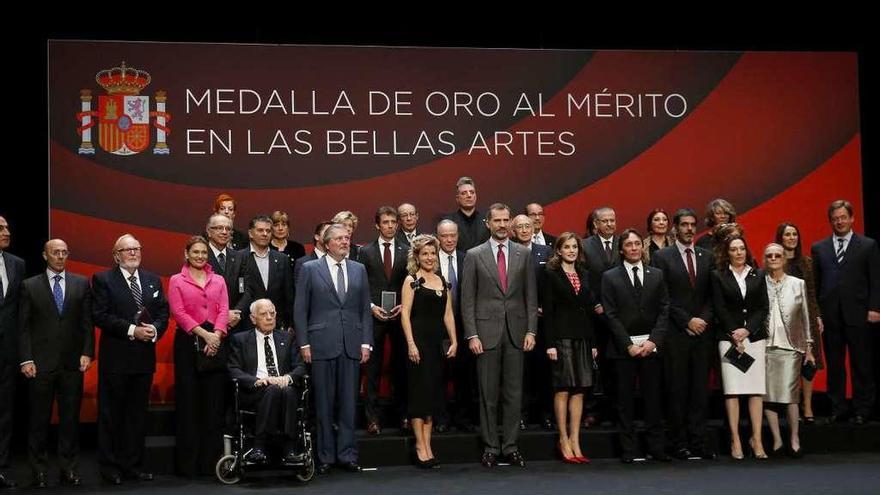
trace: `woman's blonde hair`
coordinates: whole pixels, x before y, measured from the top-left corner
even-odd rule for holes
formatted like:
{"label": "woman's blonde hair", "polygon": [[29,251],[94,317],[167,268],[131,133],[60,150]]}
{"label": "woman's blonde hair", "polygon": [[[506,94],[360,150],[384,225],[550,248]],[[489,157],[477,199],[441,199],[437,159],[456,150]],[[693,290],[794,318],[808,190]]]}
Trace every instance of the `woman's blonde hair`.
{"label": "woman's blonde hair", "polygon": [[[436,254],[440,252],[440,245],[439,241],[435,236],[428,234],[420,234],[411,241],[410,248],[408,255],[407,268],[409,275],[415,276],[415,275],[419,269],[418,257],[421,250],[427,246],[433,246]],[[435,266],[435,271],[438,269]]]}

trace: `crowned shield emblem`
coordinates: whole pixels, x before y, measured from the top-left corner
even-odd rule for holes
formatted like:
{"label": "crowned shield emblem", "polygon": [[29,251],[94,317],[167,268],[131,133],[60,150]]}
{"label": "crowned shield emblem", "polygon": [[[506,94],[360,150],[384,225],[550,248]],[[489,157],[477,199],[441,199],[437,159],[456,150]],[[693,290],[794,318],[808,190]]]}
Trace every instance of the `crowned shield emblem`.
{"label": "crowned shield emblem", "polygon": [[99,97],[98,130],[99,138],[99,144],[105,151],[119,155],[130,155],[139,153],[148,147],[150,143],[149,126],[149,96],[136,96],[108,95]]}

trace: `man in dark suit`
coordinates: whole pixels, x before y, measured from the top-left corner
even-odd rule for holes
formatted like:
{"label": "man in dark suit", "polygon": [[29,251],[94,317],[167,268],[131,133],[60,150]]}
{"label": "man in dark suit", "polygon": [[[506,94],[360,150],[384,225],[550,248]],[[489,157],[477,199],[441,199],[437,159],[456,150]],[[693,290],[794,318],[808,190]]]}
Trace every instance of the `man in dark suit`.
{"label": "man in dark suit", "polygon": [[823,337],[828,368],[828,393],[832,403],[832,422],[842,418],[848,413],[845,399],[846,381],[845,354],[849,352],[853,376],[852,382],[853,392],[852,399],[853,423],[864,424],[874,406],[876,389],[872,358],[873,340],[871,325],[880,322],[880,251],[875,240],[854,233],[852,229],[854,219],[852,203],[839,199],[828,207],[828,215],[834,235],[813,244],[811,250],[816,278],[816,291],[824,330]]}
{"label": "man in dark suit", "polygon": [[551,246],[536,244],[534,241],[534,224],[529,216],[522,214],[513,218],[511,229],[511,237],[516,242],[529,250],[531,254],[531,263],[535,273],[538,297],[538,333],[535,351],[528,354],[524,357],[524,365],[522,415],[519,429],[524,430],[531,413],[535,408],[542,426],[546,430],[552,429],[553,389],[547,386],[551,381],[550,361],[546,357],[546,343],[544,343],[541,313],[544,276],[546,272],[546,265],[552,253]]}
{"label": "man in dark suit", "polygon": [[[272,220],[266,216],[257,216],[251,220],[249,227],[250,247],[240,251],[239,255],[244,257],[244,270],[246,282],[246,290],[252,301],[258,299],[266,298],[271,300],[276,308],[278,325],[280,329],[289,330],[293,324],[294,284],[290,261],[286,254],[269,248],[272,232]],[[248,308],[244,308],[242,319],[249,322],[247,315]]]}
{"label": "man in dark suit", "polygon": [[91,291],[87,278],[65,271],[68,252],[67,244],[58,238],[45,243],[43,256],[47,263],[47,271],[22,282],[20,314],[20,349],[21,371],[29,380],[30,419],[28,447],[29,459],[34,475],[34,486],[41,488],[48,486],[46,471],[48,467],[47,438],[53,403],[57,398],[59,419],[58,434],[58,451],[62,485],[78,486],[81,482],[77,469],[79,413],[83,387],[83,373],[90,367],[94,352],[94,330],[91,311]]}
{"label": "man in dark suit", "polygon": [[[404,429],[408,428],[408,421],[405,415],[407,382],[406,371],[407,349],[399,318],[401,306],[401,289],[407,274],[407,259],[410,245],[397,242],[395,236],[398,228],[397,211],[389,206],[381,206],[375,214],[375,224],[379,235],[378,239],[362,247],[358,255],[358,260],[366,269],[372,302],[374,351],[373,358],[367,368],[367,391],[365,403],[365,412],[368,434],[375,435],[380,433],[380,411],[378,405],[379,386],[382,372],[386,336],[390,339],[391,345],[390,368],[392,391],[392,408],[397,420],[401,420]],[[396,305],[392,308],[383,309],[382,298],[383,292],[394,292]]]}
{"label": "man in dark suit", "polygon": [[555,245],[556,237],[546,232],[544,232],[543,227],[545,219],[545,214],[542,205],[535,203],[529,203],[525,209],[525,214],[531,219],[533,228],[534,228],[533,241],[535,244],[549,246],[552,250]]}
{"label": "man in dark suit", "polygon": [[489,231],[483,224],[485,220],[476,208],[477,196],[474,179],[465,176],[457,179],[455,200],[458,206],[457,211],[444,215],[441,219],[450,219],[458,225],[459,233],[459,249],[466,251],[488,240],[490,236]]}
{"label": "man in dark suit", "polygon": [[395,236],[396,241],[402,244],[410,245],[413,238],[419,235],[418,226],[419,215],[415,206],[408,203],[402,203],[397,209],[399,224],[399,228]]}
{"label": "man in dark suit", "polygon": [[241,323],[242,310],[250,306],[251,298],[247,291],[247,286],[244,274],[244,261],[246,257],[239,252],[228,248],[228,243],[233,224],[229,218],[221,214],[214,214],[209,218],[206,228],[207,237],[209,242],[209,262],[214,272],[222,276],[226,282],[229,307],[229,335],[242,330],[247,325]]}
{"label": "man in dark suit", "polygon": [[[360,263],[347,259],[350,241],[348,230],[342,224],[335,224],[326,229],[323,240],[328,252],[323,258],[304,263],[297,288],[294,313],[297,343],[304,361],[312,364],[312,372],[317,419],[317,431],[318,473],[324,473],[334,461],[347,471],[360,471],[354,433],[355,410],[359,381],[359,364],[369,362],[372,345],[372,318],[370,306],[370,290],[365,269]],[[338,429],[334,433],[334,422]]]}
{"label": "man in dark suit", "polygon": [[684,460],[694,456],[706,459],[715,459],[715,454],[705,445],[708,392],[708,377],[715,341],[711,331],[707,330],[713,316],[713,309],[711,293],[711,273],[714,268],[713,253],[703,248],[696,247],[693,242],[697,226],[697,215],[692,209],[679,209],[673,217],[676,240],[675,244],[658,250],[652,257],[652,264],[663,271],[670,301],[670,316],[664,352],[666,387],[668,394],[668,419],[675,457]]}
{"label": "man in dark suit", "polygon": [[145,422],[156,358],[155,345],[167,328],[169,310],[160,279],[157,275],[141,269],[141,244],[131,234],[124,234],[114,243],[113,254],[117,267],[95,274],[92,280],[93,308],[93,322],[100,330],[98,396],[98,458],[102,477],[112,484],[121,484],[123,478],[148,481],[153,479],[152,473],[142,471],[144,451]]}
{"label": "man in dark suit", "polygon": [[662,271],[645,266],[642,262],[643,249],[642,238],[635,229],[626,229],[619,238],[618,250],[624,258],[623,264],[605,272],[602,277],[602,295],[603,307],[611,333],[606,353],[615,366],[617,387],[616,394],[622,449],[621,461],[630,464],[639,456],[634,421],[634,391],[637,377],[644,401],[649,457],[659,461],[669,461],[670,457],[665,452],[664,433],[662,423],[662,362],[655,352],[662,347],[668,322],[669,310],[668,292]]}
{"label": "man in dark suit", "polygon": [[[453,360],[444,360],[445,372],[444,376],[451,377],[453,384],[453,397],[455,408],[453,422],[458,429],[464,431],[473,431],[477,415],[478,388],[476,368],[474,355],[470,352],[459,352]],[[457,249],[458,237],[458,226],[452,220],[441,220],[436,229],[441,251],[438,255],[438,262],[443,278],[449,284],[458,342],[464,342],[460,297],[461,291],[461,271],[464,265],[465,252]],[[447,431],[450,418],[445,386],[438,390],[434,420],[436,432],[441,433]]]}
{"label": "man in dark suit", "polygon": [[293,334],[286,331],[276,331],[276,309],[269,299],[258,299],[252,303],[248,311],[255,331],[240,332],[231,337],[228,366],[231,377],[239,382],[241,405],[246,408],[255,408],[257,413],[253,448],[246,454],[245,459],[250,462],[263,463],[268,460],[265,452],[267,437],[271,434],[283,434],[285,438],[285,453],[282,462],[299,462],[303,453],[296,452],[295,443],[297,436],[296,420],[299,392],[293,385],[301,380],[307,370],[295,345]]}
{"label": "man in dark suit", "polygon": [[[476,356],[480,388],[480,409],[481,429],[484,446],[481,464],[486,467],[497,465],[497,455],[504,454],[511,464],[524,467],[525,461],[518,449],[517,440],[519,431],[523,368],[523,351],[529,352],[534,348],[537,329],[537,288],[530,253],[520,245],[509,241],[510,207],[497,203],[490,207],[486,220],[492,236],[490,240],[468,251],[462,273],[461,302],[463,324],[469,348]],[[497,433],[499,396],[503,413],[501,443]]]}
{"label": "man in dark suit", "polygon": [[295,260],[295,264],[293,273],[294,281],[294,289],[295,289],[303,264],[309,261],[323,257],[325,253],[325,247],[323,244],[323,235],[325,231],[332,223],[327,221],[323,221],[316,225],[314,230],[313,243],[314,248],[312,252]]}
{"label": "man in dark suit", "polygon": [[0,398],[0,470],[0,488],[12,488],[17,486],[13,478],[3,471],[10,466],[10,446],[13,424],[13,406],[15,394],[15,381],[19,366],[18,331],[19,324],[18,315],[21,283],[25,275],[25,264],[22,259],[6,251],[10,245],[11,233],[6,219],[0,215]]}

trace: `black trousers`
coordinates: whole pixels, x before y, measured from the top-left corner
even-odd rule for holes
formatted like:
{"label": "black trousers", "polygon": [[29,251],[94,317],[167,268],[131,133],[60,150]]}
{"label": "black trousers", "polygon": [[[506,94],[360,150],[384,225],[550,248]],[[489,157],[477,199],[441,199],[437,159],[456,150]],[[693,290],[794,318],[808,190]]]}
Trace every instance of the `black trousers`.
{"label": "black trousers", "polygon": [[57,400],[59,417],[58,434],[58,447],[59,467],[63,472],[77,469],[77,458],[79,447],[79,417],[83,386],[83,374],[78,370],[58,369],[50,371],[41,370],[38,366],[36,376],[28,382],[30,408],[28,446],[28,455],[30,464],[34,472],[46,472],[48,468],[48,452],[47,441],[48,431],[51,420],[52,404]]}
{"label": "black trousers", "polygon": [[845,325],[841,314],[823,314],[824,331],[823,338],[827,372],[828,394],[831,401],[833,413],[840,414],[846,411],[846,379],[845,356],[849,351],[852,374],[852,404],[854,412],[869,418],[875,402],[876,390],[872,353],[875,329],[866,323],[858,326]]}
{"label": "black trousers", "polygon": [[6,363],[6,358],[0,356],[0,468],[5,468],[9,466],[10,462],[10,448],[13,426],[13,415],[15,391],[15,381],[20,369],[18,365]]}
{"label": "black trousers", "polygon": [[266,444],[266,440],[269,435],[284,435],[287,441],[295,440],[298,434],[296,424],[296,412],[299,400],[300,392],[295,386],[284,386],[270,385],[243,392],[241,398],[243,407],[256,410],[255,433],[255,445],[263,448]]}
{"label": "black trousers", "polygon": [[101,472],[108,475],[129,473],[140,470],[143,464],[145,448],[144,442],[145,432],[145,423],[153,374],[149,373],[126,374],[122,373],[99,373],[98,386],[98,459]]}
{"label": "black trousers", "polygon": [[684,448],[704,450],[708,401],[708,379],[715,340],[705,333],[700,336],[692,337],[682,330],[672,329],[667,335],[664,349],[667,407],[667,421],[673,446],[677,450]]}
{"label": "black trousers", "polygon": [[367,365],[367,390],[365,402],[365,415],[368,422],[380,422],[381,412],[378,404],[380,383],[383,372],[386,336],[390,341],[391,347],[390,369],[392,409],[396,420],[406,418],[407,391],[407,385],[406,362],[408,358],[407,347],[399,319],[386,322],[381,322],[373,319],[373,329],[374,347]]}
{"label": "black trousers", "polygon": [[616,373],[617,388],[616,393],[620,437],[622,449],[624,455],[636,456],[638,452],[637,440],[634,419],[634,394],[637,378],[644,402],[648,449],[652,453],[664,452],[665,441],[662,420],[662,383],[663,363],[657,355],[646,358],[626,358],[613,360]]}
{"label": "black trousers", "polygon": [[224,415],[229,378],[226,370],[200,372],[196,370],[192,336],[178,329],[174,342],[175,413],[176,417],[175,465],[177,474],[188,476],[213,474],[216,463],[223,453],[223,439]]}

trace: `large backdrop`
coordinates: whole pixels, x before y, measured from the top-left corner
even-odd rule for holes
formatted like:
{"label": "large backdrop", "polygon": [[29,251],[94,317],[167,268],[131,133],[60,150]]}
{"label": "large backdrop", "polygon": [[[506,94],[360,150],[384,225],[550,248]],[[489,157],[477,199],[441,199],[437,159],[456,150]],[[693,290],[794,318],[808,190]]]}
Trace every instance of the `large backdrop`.
{"label": "large backdrop", "polygon": [[[857,230],[863,230],[857,58],[856,53],[602,51],[407,48],[49,41],[50,235],[69,241],[73,270],[89,275],[110,265],[113,241],[125,231],[136,235],[144,247],[143,267],[167,277],[181,269],[185,238],[203,230],[215,196],[226,191],[238,200],[237,228],[244,229],[250,217],[282,209],[290,214],[294,238],[306,243],[315,224],[341,210],[351,210],[362,219],[354,240],[365,243],[375,237],[372,218],[377,206],[411,202],[419,208],[421,229],[430,229],[441,213],[454,210],[454,181],[465,174],[476,180],[480,209],[500,200],[518,210],[531,201],[545,204],[547,232],[583,231],[589,210],[607,204],[617,209],[619,228],[634,226],[643,231],[649,209],[689,206],[701,211],[709,200],[721,196],[735,204],[754,251],[772,239],[777,223],[789,219],[799,225],[806,244],[828,233],[825,208],[834,199],[847,198],[857,206]],[[172,325],[160,344],[152,401],[173,402]],[[93,417],[97,375],[93,368],[86,378],[85,417]]]}

